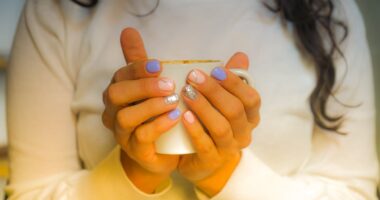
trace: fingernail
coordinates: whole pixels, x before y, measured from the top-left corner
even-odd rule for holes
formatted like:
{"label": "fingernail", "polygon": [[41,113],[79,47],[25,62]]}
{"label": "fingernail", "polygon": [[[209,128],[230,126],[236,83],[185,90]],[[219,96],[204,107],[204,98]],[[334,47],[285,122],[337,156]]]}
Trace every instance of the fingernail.
{"label": "fingernail", "polygon": [[158,81],[158,86],[160,90],[163,90],[170,91],[174,89],[174,84],[173,80],[165,78]]}
{"label": "fingernail", "polygon": [[145,68],[146,68],[146,72],[147,71],[150,73],[155,73],[159,71],[160,71],[160,62],[157,60],[151,60],[147,62]]}
{"label": "fingernail", "polygon": [[191,111],[187,111],[184,113],[184,117],[187,122],[191,124],[195,121],[195,118]]}
{"label": "fingernail", "polygon": [[169,113],[168,117],[172,120],[173,120],[177,119],[180,115],[181,113],[179,109],[177,108],[173,110]]}
{"label": "fingernail", "polygon": [[197,96],[197,92],[196,91],[191,85],[187,84],[183,89],[185,96],[191,99],[191,100],[195,100]]}
{"label": "fingernail", "polygon": [[205,81],[205,77],[203,73],[202,73],[198,70],[195,69],[191,71],[188,76],[188,79],[193,82],[197,84],[200,84],[204,82]]}
{"label": "fingernail", "polygon": [[179,100],[179,95],[175,93],[171,95],[166,97],[165,98],[164,100],[165,104],[169,104],[168,105],[177,103]]}
{"label": "fingernail", "polygon": [[226,74],[223,68],[221,67],[217,67],[213,69],[211,73],[211,77],[212,76],[218,80],[222,81],[226,79]]}

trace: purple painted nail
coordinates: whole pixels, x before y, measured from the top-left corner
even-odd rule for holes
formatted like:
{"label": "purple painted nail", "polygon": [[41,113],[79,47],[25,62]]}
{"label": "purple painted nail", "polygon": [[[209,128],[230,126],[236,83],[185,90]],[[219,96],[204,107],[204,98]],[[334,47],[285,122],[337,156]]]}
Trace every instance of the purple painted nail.
{"label": "purple painted nail", "polygon": [[172,110],[169,114],[168,116],[171,120],[175,120],[180,116],[181,112],[177,107],[176,109]]}
{"label": "purple painted nail", "polygon": [[216,67],[211,71],[211,75],[215,78],[221,81],[225,80],[227,75],[226,74],[223,68],[221,67]]}
{"label": "purple painted nail", "polygon": [[155,73],[159,71],[160,69],[160,62],[157,60],[151,60],[147,62],[145,67],[148,72],[151,73]]}

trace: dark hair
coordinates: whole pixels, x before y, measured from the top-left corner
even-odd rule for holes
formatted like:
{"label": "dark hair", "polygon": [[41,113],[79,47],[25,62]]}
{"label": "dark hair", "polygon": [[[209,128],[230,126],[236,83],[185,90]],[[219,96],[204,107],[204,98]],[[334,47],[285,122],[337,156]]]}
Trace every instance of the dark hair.
{"label": "dark hair", "polygon": [[[333,57],[335,52],[342,56],[344,56],[340,49],[335,34],[335,27],[343,28],[344,34],[340,41],[342,41],[348,36],[348,28],[344,23],[333,18],[334,4],[332,0],[275,0],[276,5],[272,6],[265,4],[270,10],[281,14],[283,18],[293,24],[300,48],[304,52],[314,61],[317,74],[317,83],[310,96],[309,100],[309,104],[314,117],[315,123],[321,128],[343,134],[339,129],[342,123],[343,115],[332,116],[327,113],[327,100],[331,96],[342,105],[347,106],[336,99],[333,93],[333,89],[336,79],[336,71]],[[328,39],[330,45],[330,49],[325,47],[324,43],[324,39]]]}
{"label": "dark hair", "polygon": [[[347,37],[348,29],[344,23],[333,18],[334,5],[333,0],[273,0],[274,5],[264,4],[270,10],[281,15],[283,19],[292,23],[294,27],[296,38],[298,39],[300,50],[306,54],[315,64],[317,75],[317,82],[309,98],[309,104],[316,124],[323,129],[340,133],[339,129],[342,123],[343,115],[332,116],[327,113],[327,102],[330,96],[331,96],[340,103],[334,96],[333,89],[336,79],[336,71],[333,56],[336,51],[342,56],[344,56],[340,49],[334,31],[336,27],[341,27],[345,31],[341,42]],[[85,7],[94,7],[98,1],[93,0],[86,4],[76,0],[71,1]],[[326,37],[330,43],[330,48],[326,48],[324,44]]]}

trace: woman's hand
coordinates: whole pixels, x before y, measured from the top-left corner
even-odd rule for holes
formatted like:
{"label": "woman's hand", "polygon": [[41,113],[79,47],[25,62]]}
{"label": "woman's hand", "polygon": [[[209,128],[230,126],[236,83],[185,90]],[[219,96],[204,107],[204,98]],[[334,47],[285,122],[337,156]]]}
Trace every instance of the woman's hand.
{"label": "woman's hand", "polygon": [[157,60],[148,60],[141,37],[137,31],[128,27],[121,33],[121,42],[124,55],[128,65],[119,69],[115,74],[110,84],[103,94],[103,100],[105,107],[102,117],[104,125],[113,132],[116,139],[122,150],[121,155],[121,161],[124,169],[128,177],[138,188],[147,193],[153,193],[158,185],[167,180],[171,172],[176,169],[179,157],[171,155],[160,155],[155,152],[154,141],[163,133],[175,125],[179,120],[180,112],[176,108],[178,101],[178,95],[173,95],[174,89],[174,81],[164,78],[158,78],[162,68]]}
{"label": "woman's hand", "polygon": [[239,162],[241,149],[248,146],[251,141],[251,132],[257,125],[259,121],[259,117],[260,97],[256,91],[228,69],[232,67],[248,68],[248,59],[246,55],[242,53],[236,53],[226,65],[227,70],[220,68],[216,68],[211,72],[212,77],[199,70],[194,70],[188,74],[188,83],[192,86],[185,86],[182,96],[191,111],[184,112],[182,120],[196,150],[196,154],[187,155],[181,156],[178,168],[180,173],[195,184],[199,188],[209,196],[213,196],[219,192],[223,187]]}

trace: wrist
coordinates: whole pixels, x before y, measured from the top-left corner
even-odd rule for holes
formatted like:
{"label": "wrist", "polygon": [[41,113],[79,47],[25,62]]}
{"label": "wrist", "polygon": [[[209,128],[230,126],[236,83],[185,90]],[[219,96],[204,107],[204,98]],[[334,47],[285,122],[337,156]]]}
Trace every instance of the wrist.
{"label": "wrist", "polygon": [[124,170],[127,176],[132,183],[140,190],[148,194],[153,194],[160,185],[165,182],[169,179],[170,173],[168,174],[159,174],[151,172],[145,169],[132,159],[127,156],[125,152],[121,150],[120,159]]}
{"label": "wrist", "polygon": [[241,156],[241,151],[240,153],[233,157],[229,160],[221,167],[214,172],[213,174],[206,178],[195,182],[195,186],[205,193],[207,195],[210,197],[214,196],[221,191],[228,181],[230,177],[239,163]]}

